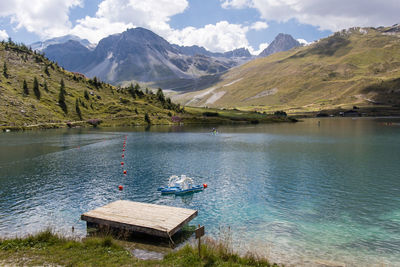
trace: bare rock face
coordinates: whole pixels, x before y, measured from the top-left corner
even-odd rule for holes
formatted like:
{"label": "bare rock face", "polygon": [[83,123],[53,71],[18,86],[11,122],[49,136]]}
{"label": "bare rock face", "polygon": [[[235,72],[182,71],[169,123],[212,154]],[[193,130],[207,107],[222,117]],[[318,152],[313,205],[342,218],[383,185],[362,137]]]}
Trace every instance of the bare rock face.
{"label": "bare rock face", "polygon": [[259,54],[259,57],[265,57],[278,52],[287,51],[295,47],[301,46],[301,44],[290,35],[288,34],[279,33],[275,38],[273,42],[265,49]]}
{"label": "bare rock face", "polygon": [[76,41],[69,41],[64,43],[51,45],[44,49],[46,56],[55,61],[68,70],[85,74],[89,77],[96,77],[103,81],[116,84],[126,81],[155,82],[167,81],[173,87],[177,86],[176,80],[182,83],[183,80],[192,81],[206,75],[218,75],[239,64],[252,58],[248,50],[243,48],[224,53],[213,53],[202,47],[196,46],[184,47],[171,44],[156,34],[146,29],[138,27],[119,34],[115,34],[102,39],[93,51]]}

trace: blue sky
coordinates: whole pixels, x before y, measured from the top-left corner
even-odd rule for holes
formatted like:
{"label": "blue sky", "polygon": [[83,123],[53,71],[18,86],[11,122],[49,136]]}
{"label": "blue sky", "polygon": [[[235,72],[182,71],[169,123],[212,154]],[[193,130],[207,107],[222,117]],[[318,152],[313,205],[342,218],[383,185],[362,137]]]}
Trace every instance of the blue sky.
{"label": "blue sky", "polygon": [[391,25],[399,22],[398,15],[400,11],[398,0],[287,0],[125,0],[1,0],[0,5],[0,39],[9,37],[18,42],[30,43],[68,34],[73,34],[95,43],[106,36],[124,31],[128,28],[140,26],[151,30],[173,43],[184,45],[201,45],[212,51],[225,51],[241,47],[248,47],[252,53],[258,53],[270,43],[278,33],[289,33],[295,38],[311,42],[327,36],[335,31],[356,26],[370,26]]}

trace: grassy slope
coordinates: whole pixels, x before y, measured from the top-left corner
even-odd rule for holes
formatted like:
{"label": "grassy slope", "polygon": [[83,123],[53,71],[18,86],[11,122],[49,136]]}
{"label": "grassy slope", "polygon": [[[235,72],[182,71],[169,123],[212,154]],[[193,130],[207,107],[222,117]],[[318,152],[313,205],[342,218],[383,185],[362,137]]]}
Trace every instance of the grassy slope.
{"label": "grassy slope", "polygon": [[172,252],[166,255],[163,260],[140,260],[132,256],[128,248],[121,246],[125,243],[114,240],[110,237],[100,238],[87,238],[82,241],[71,240],[52,234],[49,230],[35,235],[24,238],[17,238],[5,240],[0,240],[0,264],[4,265],[35,266],[51,266],[55,265],[68,266],[186,266],[278,266],[272,265],[266,260],[249,254],[245,257],[241,257],[234,253],[226,246],[219,242],[211,241],[206,242],[202,247],[202,259],[198,255],[197,249],[187,245],[178,251]]}
{"label": "grassy slope", "polygon": [[[268,57],[257,59],[239,67],[233,69],[223,76],[222,81],[215,85],[216,89],[212,93],[224,91],[224,95],[213,104],[206,104],[207,99],[213,94],[208,94],[195,104],[198,106],[208,105],[207,106],[248,109],[273,110],[282,109],[293,112],[297,110],[311,111],[330,108],[347,107],[354,105],[372,105],[372,101],[391,106],[400,104],[400,68],[400,35],[389,35],[373,28],[365,30],[357,28],[351,30],[339,32],[312,45],[272,55]],[[206,90],[177,97],[183,103]],[[277,92],[273,95],[254,97],[261,93],[276,88]]]}
{"label": "grassy slope", "polygon": [[[144,118],[147,112],[152,124],[201,123],[243,123],[256,121],[261,122],[275,122],[288,121],[288,119],[258,114],[251,112],[238,114],[234,111],[224,111],[217,117],[204,117],[201,113],[209,111],[204,109],[198,109],[183,113],[177,112],[181,108],[175,104],[169,105],[163,104],[155,94],[151,93],[135,98],[130,95],[127,90],[115,87],[104,83],[96,87],[91,79],[80,78],[72,73],[64,70],[40,55],[36,54],[21,46],[2,42],[0,46],[0,68],[5,62],[7,67],[7,75],[4,75],[2,68],[0,75],[0,129],[12,128],[17,129],[58,127],[65,127],[67,122],[79,125],[85,125],[86,121],[92,119],[100,119],[103,126],[118,125],[143,125],[147,124]],[[62,110],[58,103],[61,79],[65,82],[67,113]],[[34,76],[38,79],[41,96],[38,100],[33,91]],[[29,89],[29,95],[23,95],[23,83],[25,79]],[[76,109],[76,102],[77,98],[83,119],[78,116]],[[84,95],[85,91],[89,92],[89,99],[85,99]],[[44,87],[45,82],[47,82],[48,92]],[[44,73],[47,65],[49,74]],[[178,120],[173,119],[178,116]]]}
{"label": "grassy slope", "polygon": [[[155,95],[148,94],[143,97],[135,99],[125,91],[104,83],[98,89],[87,78],[75,79],[73,74],[64,70],[40,55],[36,55],[29,51],[22,51],[21,46],[11,45],[0,43],[0,64],[1,68],[0,79],[0,126],[11,125],[19,126],[54,123],[64,123],[68,121],[80,121],[75,108],[76,99],[79,99],[82,116],[82,120],[95,119],[100,119],[109,124],[126,125],[145,124],[144,114],[148,112],[153,124],[166,124],[171,123],[169,112],[175,115],[174,111],[164,109]],[[61,78],[64,80],[66,92],[66,102],[69,113],[65,114],[58,104]],[[41,96],[39,101],[33,91],[33,84],[34,77],[38,78]],[[29,92],[28,96],[23,95],[23,80],[27,81]],[[84,90],[94,93],[89,96],[89,100],[84,99]],[[3,65],[6,61],[8,78],[3,75]],[[44,73],[47,64],[50,76]],[[48,93],[44,88],[44,81],[48,87]],[[136,115],[135,109],[139,112]]]}

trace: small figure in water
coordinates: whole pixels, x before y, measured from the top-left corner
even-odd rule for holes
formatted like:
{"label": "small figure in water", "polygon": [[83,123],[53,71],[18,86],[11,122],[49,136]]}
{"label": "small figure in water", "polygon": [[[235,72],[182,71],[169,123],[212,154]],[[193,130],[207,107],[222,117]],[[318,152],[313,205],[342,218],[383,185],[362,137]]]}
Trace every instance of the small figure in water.
{"label": "small figure in water", "polygon": [[320,121],[318,121],[318,127],[320,127]]}
{"label": "small figure in water", "polygon": [[212,134],[215,135],[218,133],[216,129],[217,128],[213,128],[212,130]]}

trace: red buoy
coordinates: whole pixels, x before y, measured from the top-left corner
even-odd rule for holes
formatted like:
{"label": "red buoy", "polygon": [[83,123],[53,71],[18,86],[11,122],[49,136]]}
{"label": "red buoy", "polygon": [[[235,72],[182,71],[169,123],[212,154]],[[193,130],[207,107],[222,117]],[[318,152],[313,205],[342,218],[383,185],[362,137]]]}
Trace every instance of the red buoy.
{"label": "red buoy", "polygon": [[121,150],[124,152],[125,152],[125,149]]}
{"label": "red buoy", "polygon": [[122,154],[122,158],[124,158],[124,154]]}
{"label": "red buoy", "polygon": [[124,165],[124,162],[121,162],[121,165]]}
{"label": "red buoy", "polygon": [[119,185],[118,188],[121,192],[123,190],[123,186],[121,185]]}
{"label": "red buoy", "polygon": [[203,188],[207,188],[208,185],[205,183],[203,184]]}
{"label": "red buoy", "polygon": [[123,174],[127,174],[127,171],[125,170],[124,169]]}

